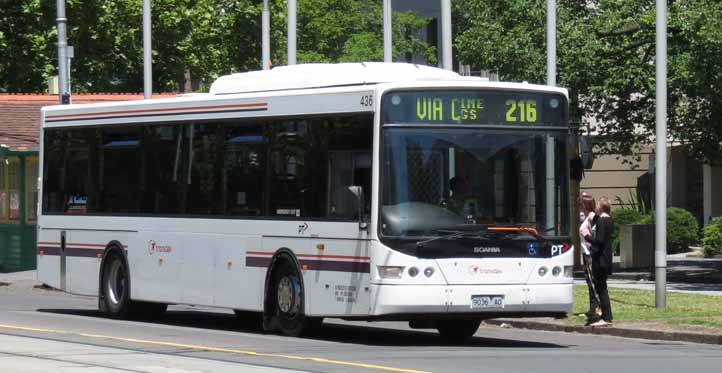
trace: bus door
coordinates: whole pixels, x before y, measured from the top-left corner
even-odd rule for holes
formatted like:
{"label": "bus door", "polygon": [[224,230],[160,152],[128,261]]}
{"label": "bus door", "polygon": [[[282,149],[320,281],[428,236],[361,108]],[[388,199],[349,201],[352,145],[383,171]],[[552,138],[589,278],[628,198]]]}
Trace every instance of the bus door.
{"label": "bus door", "polygon": [[327,216],[336,221],[314,223],[312,247],[313,253],[309,267],[318,269],[305,276],[307,292],[310,304],[306,312],[310,314],[341,315],[368,314],[369,300],[368,286],[370,269],[368,232],[359,225],[359,198],[350,191],[349,186],[360,186],[363,191],[362,215],[368,218],[370,210],[371,174],[371,153],[367,151],[330,151],[328,159],[328,179]]}

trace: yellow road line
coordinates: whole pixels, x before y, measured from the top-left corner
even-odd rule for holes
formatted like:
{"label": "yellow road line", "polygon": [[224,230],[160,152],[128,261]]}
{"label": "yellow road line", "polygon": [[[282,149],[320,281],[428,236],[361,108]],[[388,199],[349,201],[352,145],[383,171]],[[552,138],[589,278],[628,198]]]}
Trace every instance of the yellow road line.
{"label": "yellow road line", "polygon": [[324,364],[331,364],[395,372],[414,373],[432,373],[427,371],[400,368],[388,366],[323,358],[260,352],[251,351],[209,346],[158,341],[86,333],[21,326],[14,325],[0,324],[0,329],[6,329],[37,332],[80,336],[88,338],[101,339],[126,342],[177,348],[182,348],[202,351],[219,352],[261,357],[276,358],[305,361],[311,361]]}

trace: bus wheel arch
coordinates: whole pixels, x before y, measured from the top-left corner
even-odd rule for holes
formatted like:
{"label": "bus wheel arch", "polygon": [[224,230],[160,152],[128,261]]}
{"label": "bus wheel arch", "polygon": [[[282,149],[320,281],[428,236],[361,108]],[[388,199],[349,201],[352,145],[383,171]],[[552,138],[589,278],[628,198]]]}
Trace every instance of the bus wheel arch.
{"label": "bus wheel arch", "polygon": [[[113,318],[118,318],[122,319],[131,317],[157,318],[163,315],[167,308],[167,304],[161,303],[133,301],[131,295],[131,283],[130,268],[126,252],[123,245],[118,241],[114,240],[107,244],[101,260],[99,272],[98,307],[99,311]],[[121,286],[122,290],[117,287]]]}
{"label": "bus wheel arch", "polygon": [[298,336],[310,330],[313,326],[320,325],[320,319],[305,317],[305,309],[306,293],[300,263],[295,255],[290,249],[282,248],[275,253],[267,270],[264,291],[263,329],[267,331],[278,331],[285,335],[292,336]]}

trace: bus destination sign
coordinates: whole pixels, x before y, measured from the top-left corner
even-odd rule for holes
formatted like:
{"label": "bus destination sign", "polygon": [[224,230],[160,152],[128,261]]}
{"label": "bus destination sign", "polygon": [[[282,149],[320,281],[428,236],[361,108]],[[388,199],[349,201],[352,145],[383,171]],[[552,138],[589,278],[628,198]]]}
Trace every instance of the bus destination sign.
{"label": "bus destination sign", "polygon": [[387,93],[384,97],[382,105],[384,124],[465,124],[488,125],[540,126],[564,126],[566,115],[566,99],[563,95],[555,93],[531,93],[527,92],[467,90],[459,91],[435,90],[431,91],[395,91]]}

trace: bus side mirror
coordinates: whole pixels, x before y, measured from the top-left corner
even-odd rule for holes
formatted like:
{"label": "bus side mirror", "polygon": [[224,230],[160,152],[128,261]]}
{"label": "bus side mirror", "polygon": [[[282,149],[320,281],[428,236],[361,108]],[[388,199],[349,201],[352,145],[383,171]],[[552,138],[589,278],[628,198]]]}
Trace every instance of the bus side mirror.
{"label": "bus side mirror", "polygon": [[594,158],[593,145],[590,143],[589,136],[580,136],[580,151],[581,155],[582,165],[584,169],[593,169]]}
{"label": "bus side mirror", "polygon": [[364,207],[365,205],[363,189],[361,186],[357,186],[349,186],[348,189],[356,198],[357,206],[358,210],[359,228],[361,230],[368,230],[368,224],[365,219],[364,212]]}

